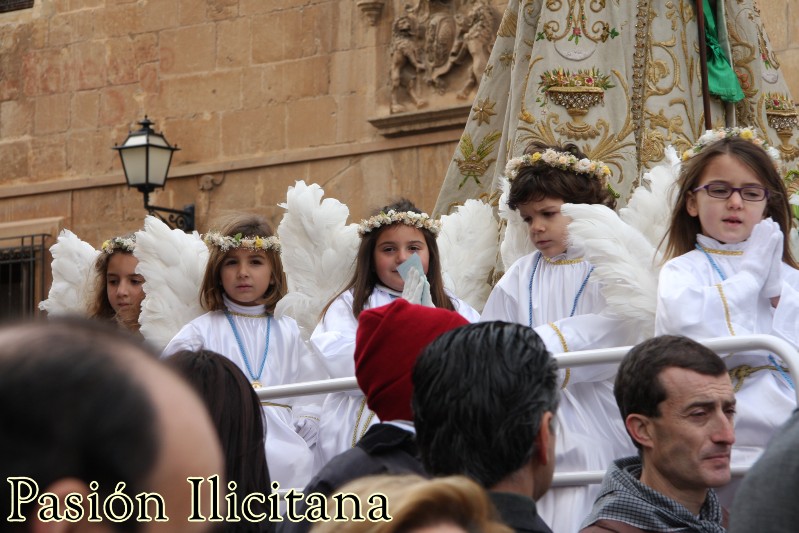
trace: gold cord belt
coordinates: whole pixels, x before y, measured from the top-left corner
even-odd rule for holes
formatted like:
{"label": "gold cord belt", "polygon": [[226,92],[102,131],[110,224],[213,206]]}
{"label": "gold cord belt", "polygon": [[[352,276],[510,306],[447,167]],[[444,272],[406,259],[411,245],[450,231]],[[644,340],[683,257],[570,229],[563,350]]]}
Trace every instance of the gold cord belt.
{"label": "gold cord belt", "polygon": [[358,430],[364,410],[366,406],[366,398],[364,397],[360,405],[356,420],[354,429],[353,431],[351,447],[354,448],[358,440],[363,437],[375,415],[375,413],[367,409],[369,413],[359,438],[358,435]]}
{"label": "gold cord belt", "polygon": [[[780,369],[773,365],[752,366],[744,364],[729,370],[730,379],[737,380],[734,388],[734,392],[738,392],[742,388],[745,378],[753,374],[762,370],[768,370],[778,372]],[[782,371],[787,373],[789,368],[781,367]]]}
{"label": "gold cord belt", "polygon": [[276,403],[268,401],[261,401],[261,405],[263,406],[278,407],[285,408],[290,410],[293,408],[289,405]]}

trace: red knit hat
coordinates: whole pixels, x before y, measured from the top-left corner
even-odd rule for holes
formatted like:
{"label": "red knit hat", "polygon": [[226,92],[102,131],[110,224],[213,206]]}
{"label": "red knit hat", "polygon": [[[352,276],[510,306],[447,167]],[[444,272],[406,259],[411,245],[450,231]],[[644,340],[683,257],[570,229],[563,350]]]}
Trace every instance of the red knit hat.
{"label": "red knit hat", "polygon": [[403,299],[397,299],[388,305],[363,311],[359,316],[354,357],[355,361],[355,375],[360,388],[366,395],[368,407],[383,421],[398,420],[412,420],[411,401],[412,389],[411,376],[413,365],[422,350],[444,332],[469,323],[458,312],[412,304]]}

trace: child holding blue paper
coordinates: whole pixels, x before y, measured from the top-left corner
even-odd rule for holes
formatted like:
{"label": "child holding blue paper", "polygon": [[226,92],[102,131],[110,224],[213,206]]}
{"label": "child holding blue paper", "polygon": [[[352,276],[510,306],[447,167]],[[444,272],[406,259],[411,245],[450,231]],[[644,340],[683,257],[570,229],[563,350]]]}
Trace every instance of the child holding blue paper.
{"label": "child holding blue paper", "polygon": [[[365,309],[379,307],[401,297],[414,303],[454,310],[473,323],[480,315],[467,304],[444,290],[439,251],[435,240],[441,225],[404,198],[379,210],[374,216],[361,222],[359,229],[361,240],[357,255],[355,273],[345,289],[334,298],[326,307],[321,321],[312,334],[310,341],[320,356],[332,378],[354,377],[354,350],[358,316]],[[358,391],[346,393],[334,393],[327,396],[323,406],[316,451],[315,466],[316,471],[334,456],[354,446],[370,425],[378,421],[366,405],[365,397]],[[402,264],[412,258],[412,263],[403,268]]]}

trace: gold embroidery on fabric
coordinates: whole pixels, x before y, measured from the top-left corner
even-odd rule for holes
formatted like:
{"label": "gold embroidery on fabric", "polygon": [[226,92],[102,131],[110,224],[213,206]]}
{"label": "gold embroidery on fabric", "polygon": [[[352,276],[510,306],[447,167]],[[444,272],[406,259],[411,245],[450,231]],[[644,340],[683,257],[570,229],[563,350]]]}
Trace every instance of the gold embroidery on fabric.
{"label": "gold embroidery on fabric", "polygon": [[[758,43],[762,60],[763,60],[764,64],[767,69],[771,69],[778,70],[780,66],[775,54],[769,49],[762,31],[761,32],[762,20],[758,25]],[[760,19],[759,12],[757,18]]]}
{"label": "gold embroidery on fabric", "polygon": [[[650,18],[649,0],[639,0],[637,4],[637,10],[635,28],[635,50],[633,54],[633,83],[630,106],[635,135],[635,143],[637,157],[636,165],[639,172],[642,164],[643,126],[643,109],[645,81],[645,75],[648,57],[646,49],[649,32]],[[638,178],[636,178],[633,189],[637,186]]]}
{"label": "gold embroidery on fabric", "polygon": [[797,125],[797,114],[794,103],[789,96],[783,93],[775,92],[771,93],[766,93],[760,97],[762,102],[764,100],[765,112],[768,123],[776,132],[782,143],[777,147],[782,157],[783,161],[787,162],[795,159],[799,153],[799,148],[792,146],[789,142],[793,136],[793,131]]}
{"label": "gold embroidery on fabric", "polygon": [[500,37],[515,37],[518,21],[518,15],[510,9],[506,9],[502,18],[497,35]]}
{"label": "gold embroidery on fabric", "polygon": [[[536,121],[534,117],[526,108],[525,98],[521,98],[521,108],[518,119],[529,124],[534,124]],[[521,94],[527,94],[527,89],[530,77],[534,67],[537,63],[544,58],[539,56],[530,62],[527,74],[526,74],[522,88]]]}
{"label": "gold embroidery on fabric", "polygon": [[[734,388],[734,392],[738,392],[743,386],[745,378],[757,372],[764,370],[779,372],[780,369],[773,365],[766,365],[754,367],[747,365],[741,365],[729,370],[730,379],[737,380]],[[781,367],[782,371],[788,373],[789,369],[785,367]]]}
{"label": "gold embroidery on fabric", "polygon": [[[558,337],[562,348],[564,353],[569,351],[567,343],[565,338],[559,328],[553,322],[547,323],[554,331]],[[565,389],[570,379],[570,368],[565,368],[565,378],[561,386],[561,390]]]}
{"label": "gold embroidery on fabric", "polygon": [[361,431],[360,436],[359,438],[363,438],[375,416],[374,412],[370,411],[364,424]]}
{"label": "gold embroidery on fabric", "polygon": [[555,323],[551,322],[547,324],[554,330],[554,331],[558,337],[562,347],[564,353],[569,351],[567,343],[562,333]]}
{"label": "gold embroidery on fabric", "polygon": [[228,310],[228,311],[231,315],[236,316],[247,318],[264,318],[268,316],[266,313],[260,314],[246,314]]}
{"label": "gold embroidery on fabric", "polygon": [[477,185],[481,185],[480,179],[485,173],[489,167],[496,159],[485,159],[493,152],[496,142],[501,139],[501,132],[497,130],[488,134],[480,143],[476,149],[475,148],[470,134],[466,133],[462,136],[460,143],[460,149],[463,159],[454,159],[463,177],[459,187],[460,189],[470,178],[474,180]]}
{"label": "gold embroidery on fabric", "polygon": [[276,407],[284,408],[290,410],[293,408],[289,405],[277,403],[269,401],[261,401],[261,405],[263,406]]}
{"label": "gold embroidery on fabric", "polygon": [[478,127],[484,124],[488,124],[493,116],[498,115],[494,109],[496,102],[492,101],[488,98],[483,99],[478,101],[471,111],[473,111],[472,120],[477,120],[478,124]]}
{"label": "gold embroidery on fabric", "polygon": [[[560,34],[560,22],[553,20],[548,21],[543,24],[543,31],[538,34],[537,40],[560,41],[564,39],[578,45],[581,38],[585,38],[595,43],[602,43],[619,35],[617,30],[604,21],[594,21],[589,30],[585,13],[585,0],[568,0],[568,8],[564,30]],[[606,8],[604,0],[592,0],[590,6],[591,12],[598,13]],[[560,11],[562,4],[562,0],[547,0],[546,5],[550,11]]]}
{"label": "gold embroidery on fabric", "polygon": [[352,436],[351,447],[354,448],[359,439],[363,437],[375,415],[375,413],[367,409],[369,412],[362,430],[359,437],[358,434],[358,429],[361,423],[363,412],[366,407],[366,398],[364,397],[359,407]]}
{"label": "gold embroidery on fabric", "polygon": [[715,285],[720,295],[721,300],[723,305],[726,323],[729,331],[732,336],[736,336],[731,322],[730,313],[727,301],[721,284],[720,283]]}
{"label": "gold embroidery on fabric", "polygon": [[603,74],[598,68],[594,67],[588,69],[580,69],[574,72],[562,68],[552,69],[541,74],[539,84],[539,92],[544,93],[543,104],[550,100],[555,104],[565,107],[569,115],[573,120],[560,126],[555,130],[560,134],[572,139],[590,139],[598,136],[599,132],[595,127],[587,123],[583,119],[591,107],[604,102],[604,94],[606,90],[616,86],[610,81],[610,75]]}
{"label": "gold embroidery on fabric", "polygon": [[561,385],[560,389],[562,390],[566,389],[567,386],[570,380],[570,368],[566,368],[565,371],[565,375],[563,383]]}
{"label": "gold embroidery on fabric", "polygon": [[[636,35],[636,48],[648,51],[645,55],[636,53],[634,57],[642,62],[644,74],[640,109],[638,103],[639,93],[634,91],[633,97],[636,101],[633,107],[636,120],[641,119],[637,124],[636,135],[639,170],[652,167],[664,158],[666,145],[672,145],[680,152],[691,146],[695,137],[704,130],[702,109],[696,107],[695,99],[679,96],[685,94],[697,94],[700,88],[696,65],[696,47],[695,36],[688,30],[696,20],[693,2],[681,0],[664,4],[648,3],[648,15],[645,21],[640,10],[638,15],[639,23]],[[666,19],[671,20],[671,35],[660,41],[650,30],[653,19],[658,16],[655,9],[664,9]],[[657,111],[647,109],[646,104],[651,97],[672,97],[668,106],[656,105]],[[638,87],[639,73],[634,73],[635,78],[634,85]],[[647,31],[641,31],[645,23]],[[639,2],[639,10],[644,3]]]}
{"label": "gold embroidery on fabric", "polygon": [[564,259],[557,260],[553,260],[549,257],[543,256],[545,261],[550,264],[555,265],[571,265],[580,263],[584,261],[584,258]]}
{"label": "gold embroidery on fabric", "polygon": [[726,256],[740,256],[744,254],[743,250],[730,250],[714,249],[702,247],[704,251],[712,254]]}
{"label": "gold embroidery on fabric", "polygon": [[[634,145],[634,141],[623,142],[633,131],[630,113],[628,109],[625,122],[617,133],[613,134],[609,123],[603,119],[598,119],[594,125],[601,135],[598,144],[592,148],[588,146],[583,147],[583,150],[590,159],[599,159],[610,165],[614,166],[617,170],[614,174],[617,178],[616,183],[620,183],[623,177],[622,164],[626,157],[621,151],[625,148]],[[518,126],[517,131],[516,145],[526,145],[533,141],[537,141],[551,145],[561,144],[554,132],[562,133],[558,113],[547,113],[543,122],[539,121],[532,127]],[[622,91],[627,94],[628,88],[622,75],[618,70],[611,70]]]}

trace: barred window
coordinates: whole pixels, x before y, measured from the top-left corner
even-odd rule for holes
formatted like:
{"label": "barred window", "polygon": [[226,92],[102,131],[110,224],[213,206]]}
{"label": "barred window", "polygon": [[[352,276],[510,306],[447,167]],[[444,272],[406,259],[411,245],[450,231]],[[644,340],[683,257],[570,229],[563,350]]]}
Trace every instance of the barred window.
{"label": "barred window", "polygon": [[0,0],[0,13],[31,8],[32,8],[35,0]]}
{"label": "barred window", "polygon": [[0,322],[34,315],[37,311],[38,302],[43,299],[45,280],[45,239],[49,236],[44,234],[0,238]]}

